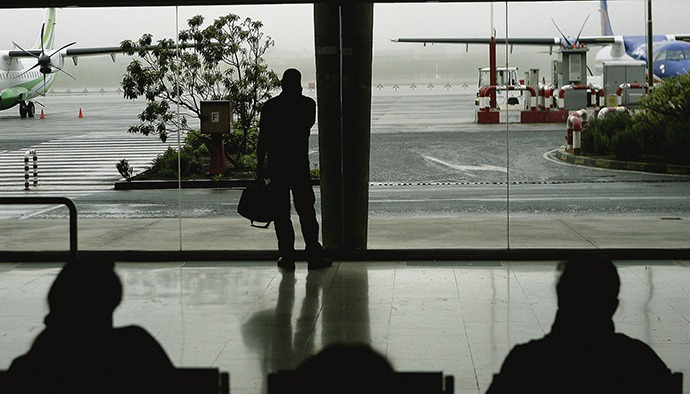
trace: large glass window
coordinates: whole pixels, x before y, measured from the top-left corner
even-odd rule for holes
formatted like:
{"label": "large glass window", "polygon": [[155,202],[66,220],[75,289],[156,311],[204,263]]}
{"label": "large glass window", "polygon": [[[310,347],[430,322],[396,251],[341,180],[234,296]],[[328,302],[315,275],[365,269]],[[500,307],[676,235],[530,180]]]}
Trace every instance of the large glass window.
{"label": "large glass window", "polygon": [[[376,6],[374,80],[374,103],[372,121],[372,173],[370,238],[372,247],[487,248],[651,248],[681,245],[688,232],[684,222],[687,215],[687,176],[680,176],[659,157],[643,154],[628,159],[619,150],[644,148],[624,145],[622,135],[609,142],[610,151],[597,151],[593,146],[595,132],[584,127],[568,135],[569,116],[580,110],[585,122],[594,122],[602,106],[617,105],[615,89],[623,83],[644,83],[630,66],[622,78],[612,77],[615,61],[630,58],[623,52],[617,56],[610,46],[595,45],[583,37],[604,35],[588,15],[596,15],[600,4],[591,1],[568,5],[570,16],[580,14],[582,18],[561,18],[563,3],[520,3],[504,4],[381,4]],[[493,30],[498,44],[496,50],[496,118],[480,119],[482,108],[489,108],[489,99],[476,89],[490,85],[488,40]],[[633,2],[610,5],[609,14],[616,27],[616,12],[639,13],[639,23],[621,27],[640,36],[625,39],[644,44],[644,5]],[[400,243],[396,236],[402,227],[408,230],[404,235],[419,234],[418,242]],[[604,62],[610,62],[608,78],[591,71]],[[604,96],[605,89],[615,104],[596,101],[596,95]],[[547,43],[556,39],[566,43],[566,47]],[[517,79],[505,76],[516,69]],[[631,99],[627,110],[637,111]],[[580,144],[573,150],[572,137]],[[393,153],[386,154],[396,141]],[[386,41],[393,36],[398,42]]]}
{"label": "large glass window", "polygon": [[[689,204],[687,163],[673,161],[673,140],[642,140],[637,128],[604,141],[586,127],[604,107],[633,107],[645,89],[616,91],[627,77],[644,84],[644,67],[613,68],[616,59],[603,59],[618,52],[584,39],[602,35],[597,21],[599,2],[471,3],[375,4],[372,93],[368,247],[372,249],[639,248],[674,248],[687,246]],[[235,211],[242,188],[254,177],[252,148],[241,155],[229,151],[224,165],[231,169],[226,175],[214,173],[211,137],[198,133],[201,124],[194,112],[196,101],[170,105],[166,139],[155,121],[150,129],[136,129],[152,114],[144,95],[133,100],[125,98],[122,82],[130,67],[162,66],[133,55],[65,56],[55,53],[51,73],[38,75],[31,57],[2,65],[0,188],[1,196],[65,196],[74,199],[79,210],[80,250],[174,250],[276,250],[274,231],[257,229]],[[175,42],[176,32],[190,28],[189,20],[202,14],[201,29],[228,13],[261,22],[262,38],[274,41],[263,55],[266,67],[278,75],[291,66],[303,72],[303,94],[317,98],[312,4],[287,5],[129,8],[68,8],[56,10],[52,48],[77,49],[118,46],[123,39],[137,40],[145,34]],[[56,206],[2,207],[2,221],[22,231],[33,227],[37,240],[65,229],[66,208]],[[7,10],[7,33],[0,38],[2,48],[40,49],[43,11],[38,9]],[[615,33],[644,36],[644,6],[637,1],[609,3]],[[655,34],[681,33],[687,16],[662,4],[656,16]],[[319,172],[318,123],[312,129],[310,159],[316,176]],[[31,98],[15,89],[24,78],[48,89]],[[492,88],[488,39],[495,31],[497,84]],[[11,239],[3,249],[42,249],[40,241],[28,246]],[[570,44],[582,38],[574,52],[565,54],[561,44],[547,45],[566,38]],[[141,176],[155,161],[164,168],[144,181]],[[183,72],[164,77],[167,86],[189,77]],[[569,116],[581,109],[577,131]],[[33,182],[33,152],[36,158],[37,187]],[[390,39],[417,38],[419,42],[395,42]],[[656,143],[660,146],[652,153],[641,151]],[[316,209],[320,213],[321,194],[318,185]],[[457,43],[432,43],[436,38]],[[216,71],[233,67],[222,63]]]}

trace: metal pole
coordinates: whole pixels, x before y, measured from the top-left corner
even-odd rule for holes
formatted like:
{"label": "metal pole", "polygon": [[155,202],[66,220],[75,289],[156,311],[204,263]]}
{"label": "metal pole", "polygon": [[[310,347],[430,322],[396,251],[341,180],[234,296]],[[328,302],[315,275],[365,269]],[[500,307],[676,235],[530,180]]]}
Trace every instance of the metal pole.
{"label": "metal pole", "polygon": [[[496,86],[497,82],[497,78],[496,73],[497,73],[496,58],[496,47],[495,38],[492,34],[489,47],[490,79],[490,86]],[[497,108],[497,98],[496,91],[495,89],[490,92],[490,108],[493,109]]]}
{"label": "metal pole", "polygon": [[653,47],[653,33],[652,10],[652,0],[647,0],[647,56],[648,78],[648,84],[650,91],[653,89],[654,79],[654,70]]}

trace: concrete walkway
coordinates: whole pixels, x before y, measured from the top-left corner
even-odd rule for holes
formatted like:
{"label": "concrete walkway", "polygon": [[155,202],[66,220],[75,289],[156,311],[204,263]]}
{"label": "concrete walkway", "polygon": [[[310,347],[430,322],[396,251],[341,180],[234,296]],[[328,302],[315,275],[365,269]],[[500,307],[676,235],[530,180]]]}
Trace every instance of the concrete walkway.
{"label": "concrete walkway", "polygon": [[[431,217],[369,218],[369,251],[384,250],[395,251],[395,257],[425,258],[452,257],[454,250],[461,259],[464,252],[470,251],[488,254],[513,250],[540,251],[556,256],[565,250],[605,250],[618,249],[632,253],[641,249],[670,251],[687,255],[690,251],[687,236],[690,232],[690,217],[577,217],[553,217],[545,216],[513,217],[508,223],[505,217],[467,216],[463,217]],[[78,251],[82,252],[143,254],[168,258],[182,252],[179,256],[186,259],[240,259],[252,256],[259,258],[272,258],[277,246],[273,229],[252,228],[247,220],[240,218],[182,219],[168,218],[148,219],[84,219],[78,221]],[[3,231],[0,235],[0,260],[6,261],[18,252],[68,252],[70,243],[68,219],[29,219],[25,220],[0,220]],[[304,245],[298,235],[298,248]]]}

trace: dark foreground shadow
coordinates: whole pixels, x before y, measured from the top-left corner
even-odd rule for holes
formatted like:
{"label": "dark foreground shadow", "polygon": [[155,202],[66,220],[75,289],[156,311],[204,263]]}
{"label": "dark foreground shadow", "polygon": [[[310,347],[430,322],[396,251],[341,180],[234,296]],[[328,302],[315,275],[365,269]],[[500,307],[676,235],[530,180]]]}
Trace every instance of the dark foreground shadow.
{"label": "dark foreground shadow", "polygon": [[608,258],[598,256],[584,256],[559,265],[560,277],[557,285],[558,309],[551,331],[545,337],[515,346],[505,359],[499,374],[495,375],[487,394],[510,393],[682,393],[678,378],[648,345],[624,334],[615,332],[612,317],[619,304],[618,298],[620,282],[616,267]]}
{"label": "dark foreground shadow", "polygon": [[113,327],[113,312],[122,300],[122,285],[114,270],[114,262],[90,261],[79,261],[66,264],[53,283],[48,295],[49,314],[45,318],[45,329],[38,335],[29,351],[14,360],[5,376],[8,387],[12,392],[23,393],[53,392],[68,393],[166,393],[175,392],[175,368],[162,347],[146,330],[138,326]]}

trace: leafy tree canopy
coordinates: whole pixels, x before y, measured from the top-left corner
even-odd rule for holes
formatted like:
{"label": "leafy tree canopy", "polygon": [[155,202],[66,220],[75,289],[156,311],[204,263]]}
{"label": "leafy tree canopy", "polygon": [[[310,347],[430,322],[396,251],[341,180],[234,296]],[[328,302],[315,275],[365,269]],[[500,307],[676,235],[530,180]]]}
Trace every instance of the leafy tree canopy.
{"label": "leafy tree canopy", "polygon": [[631,118],[625,114],[611,114],[602,119],[597,119],[591,123],[588,132],[584,133],[582,143],[583,150],[589,153],[603,154],[612,153],[620,160],[640,160],[685,165],[690,165],[690,157],[687,153],[690,148],[690,75],[683,75],[666,80],[646,96],[640,100],[638,109],[634,111]]}
{"label": "leafy tree canopy", "polygon": [[[233,103],[234,123],[237,145],[233,149],[239,156],[248,149],[247,142],[255,132],[261,106],[271,95],[271,91],[279,86],[279,78],[276,73],[268,68],[263,58],[267,50],[274,45],[274,41],[262,32],[263,22],[243,19],[233,13],[218,18],[204,28],[204,18],[198,14],[187,21],[188,28],[179,32],[177,44],[173,39],[161,39],[154,46],[152,34],[145,34],[138,41],[125,40],[120,45],[128,55],[139,55],[128,66],[121,83],[126,99],[146,98],[148,104],[139,116],[140,124],[131,126],[128,132],[147,134],[157,134],[162,141],[166,141],[170,133],[190,130],[187,117],[201,117],[201,101],[212,100],[229,100]],[[182,116],[177,117],[177,105],[180,106]]]}
{"label": "leafy tree canopy", "polygon": [[687,74],[666,80],[661,85],[657,87],[648,95],[643,98],[640,103],[641,107],[647,110],[649,116],[653,118],[663,118],[667,121],[682,123],[686,123],[690,122],[690,74]]}

